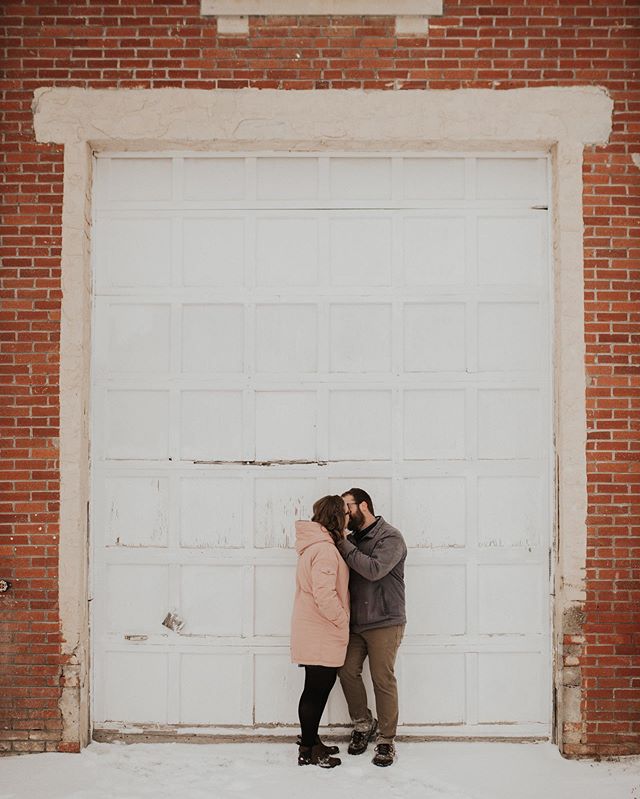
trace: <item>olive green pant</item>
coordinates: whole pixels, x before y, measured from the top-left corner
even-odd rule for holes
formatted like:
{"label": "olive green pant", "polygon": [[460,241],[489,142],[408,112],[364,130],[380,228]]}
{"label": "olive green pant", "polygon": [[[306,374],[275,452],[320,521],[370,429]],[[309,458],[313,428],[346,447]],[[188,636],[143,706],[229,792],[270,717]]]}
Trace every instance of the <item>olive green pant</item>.
{"label": "olive green pant", "polygon": [[396,655],[404,633],[404,625],[397,625],[364,631],[360,633],[351,632],[345,662],[338,672],[341,684],[347,703],[351,719],[355,728],[364,731],[370,727],[372,716],[367,704],[367,694],[362,678],[362,670],[365,659],[369,657],[369,666],[373,684],[379,725],[378,734],[378,742],[392,742],[396,734],[398,719],[398,700],[397,683],[394,671]]}

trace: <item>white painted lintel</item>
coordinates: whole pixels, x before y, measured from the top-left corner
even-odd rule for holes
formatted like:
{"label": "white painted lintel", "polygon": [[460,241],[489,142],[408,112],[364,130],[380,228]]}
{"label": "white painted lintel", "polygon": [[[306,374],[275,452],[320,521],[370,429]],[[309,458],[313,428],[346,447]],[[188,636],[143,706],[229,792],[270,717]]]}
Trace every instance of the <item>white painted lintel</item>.
{"label": "white painted lintel", "polygon": [[386,0],[201,0],[201,14],[205,16],[270,16],[394,16],[422,16],[443,15],[443,0],[396,0],[391,4]]}

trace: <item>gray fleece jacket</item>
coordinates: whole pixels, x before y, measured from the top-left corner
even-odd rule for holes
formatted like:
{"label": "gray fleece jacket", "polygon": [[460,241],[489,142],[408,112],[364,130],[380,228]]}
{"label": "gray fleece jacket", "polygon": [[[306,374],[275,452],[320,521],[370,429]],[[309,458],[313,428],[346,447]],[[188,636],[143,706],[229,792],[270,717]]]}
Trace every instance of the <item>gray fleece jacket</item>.
{"label": "gray fleece jacket", "polygon": [[352,631],[357,633],[371,629],[397,625],[406,624],[404,570],[407,548],[401,533],[380,516],[374,527],[358,543],[352,534],[337,543],[337,547],[350,569],[349,587],[351,611],[350,626]]}

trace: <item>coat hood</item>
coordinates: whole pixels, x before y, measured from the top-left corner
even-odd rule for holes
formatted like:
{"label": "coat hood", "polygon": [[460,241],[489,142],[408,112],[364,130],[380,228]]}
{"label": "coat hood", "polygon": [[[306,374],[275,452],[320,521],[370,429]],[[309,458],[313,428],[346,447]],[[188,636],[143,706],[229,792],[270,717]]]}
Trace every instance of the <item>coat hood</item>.
{"label": "coat hood", "polygon": [[297,521],[295,524],[296,538],[296,550],[299,555],[312,544],[323,542],[327,542],[334,543],[332,538],[328,531],[317,522],[309,521]]}

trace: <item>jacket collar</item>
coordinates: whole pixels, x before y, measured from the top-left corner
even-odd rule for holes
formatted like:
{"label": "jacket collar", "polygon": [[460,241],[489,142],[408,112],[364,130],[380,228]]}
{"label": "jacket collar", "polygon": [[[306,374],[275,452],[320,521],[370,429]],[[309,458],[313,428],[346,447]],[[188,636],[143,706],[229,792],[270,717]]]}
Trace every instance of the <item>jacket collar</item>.
{"label": "jacket collar", "polygon": [[[384,520],[382,516],[378,516],[375,523],[367,533],[358,540],[363,541],[371,538],[375,534],[379,527],[381,523],[384,523]],[[351,533],[348,537],[351,542],[355,544],[357,539],[356,538],[355,533]]]}

